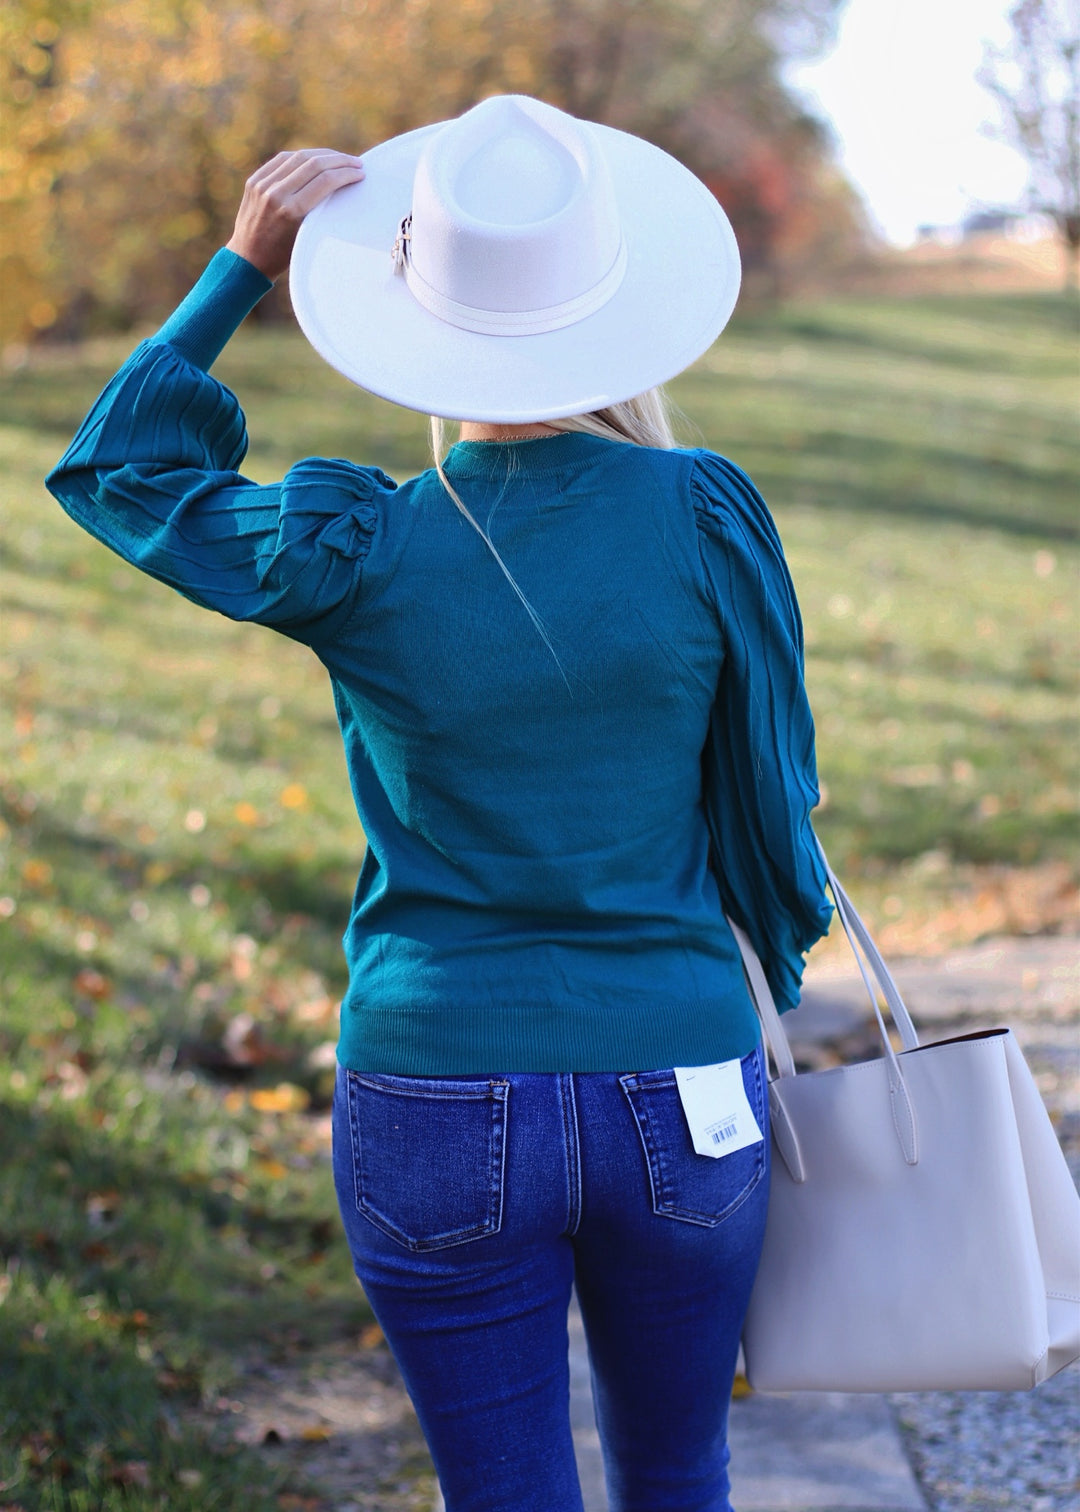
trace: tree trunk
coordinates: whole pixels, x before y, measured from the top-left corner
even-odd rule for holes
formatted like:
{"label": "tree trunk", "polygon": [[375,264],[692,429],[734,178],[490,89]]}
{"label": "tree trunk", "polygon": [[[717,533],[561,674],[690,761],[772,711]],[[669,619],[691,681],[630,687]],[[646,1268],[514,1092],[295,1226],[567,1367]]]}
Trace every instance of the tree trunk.
{"label": "tree trunk", "polygon": [[1076,292],[1080,283],[1080,215],[1067,215],[1060,218],[1059,223],[1064,254],[1065,267],[1063,292],[1070,294]]}

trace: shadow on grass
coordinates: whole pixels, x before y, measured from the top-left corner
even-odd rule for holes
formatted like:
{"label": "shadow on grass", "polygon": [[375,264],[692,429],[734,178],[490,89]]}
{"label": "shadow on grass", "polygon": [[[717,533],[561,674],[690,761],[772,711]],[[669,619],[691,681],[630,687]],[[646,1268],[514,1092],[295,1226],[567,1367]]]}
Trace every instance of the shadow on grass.
{"label": "shadow on grass", "polygon": [[[1030,468],[1018,462],[971,456],[949,448],[929,446],[906,448],[898,463],[895,443],[839,432],[824,432],[808,435],[798,449],[803,463],[816,459],[832,467],[844,463],[856,465],[875,484],[832,477],[827,494],[815,492],[814,506],[866,513],[920,518],[932,522],[953,522],[1015,534],[1070,541],[1080,539],[1075,510],[1046,506],[1045,490],[1060,490],[1058,497],[1068,498],[1070,472]],[[985,481],[988,492],[1009,494],[1008,507],[977,502],[979,491],[971,482]],[[942,493],[939,480],[951,473],[957,478],[957,494]],[[909,481],[920,474],[931,480],[931,487]]]}
{"label": "shadow on grass", "polygon": [[[183,1149],[184,1110],[182,1103],[170,1112],[175,1160],[157,1139],[135,1137],[137,1125],[130,1125],[130,1143],[86,1117],[58,1100],[45,1107],[40,1099],[32,1106],[0,1102],[0,1146],[13,1155],[0,1178],[0,1238],[6,1261],[17,1260],[20,1274],[37,1276],[42,1292],[72,1281],[78,1300],[91,1291],[103,1311],[116,1315],[118,1329],[134,1329],[141,1313],[188,1363],[217,1351],[255,1345],[273,1355],[343,1335],[342,1297],[334,1290],[323,1297],[276,1285],[262,1274],[267,1265],[299,1264],[324,1253],[338,1231],[334,1213],[271,1212],[214,1185],[211,1177],[185,1164]],[[348,1323],[365,1314],[358,1295]]]}
{"label": "shadow on grass", "polygon": [[[1001,373],[1056,372],[1065,377],[1074,371],[1066,355],[1054,362],[1043,350],[1030,354],[1022,347],[1002,350],[994,341],[994,333],[1007,329],[1012,336],[1057,338],[1080,330],[1080,309],[1075,296],[1049,292],[1040,294],[952,295],[931,299],[878,300],[861,297],[823,302],[818,306],[789,306],[776,309],[748,309],[736,315],[730,327],[733,334],[776,336],[778,332],[825,347],[843,346],[927,361],[968,371],[987,367],[987,351],[993,351],[993,367]],[[947,337],[960,321],[971,327],[964,340]],[[981,327],[985,334],[985,343],[970,338]]]}
{"label": "shadow on grass", "polygon": [[830,857],[840,856],[842,865],[854,875],[879,874],[932,851],[947,854],[951,865],[1002,865],[1002,850],[1008,851],[1008,864],[1030,865],[1057,855],[1069,860],[1074,854],[1080,828],[1070,815],[1066,824],[1060,815],[1047,816],[1039,832],[1034,832],[1030,816],[1021,809],[999,814],[991,826],[977,827],[972,821],[969,804],[957,805],[944,788],[895,789],[895,798],[882,802],[876,791],[846,785],[844,769],[835,764],[827,769],[830,800],[826,812],[815,819],[815,826]]}
{"label": "shadow on grass", "polygon": [[[70,740],[81,730],[103,730],[111,735],[121,732],[126,738],[145,742],[153,751],[153,760],[160,766],[179,765],[177,745],[188,740],[197,717],[192,711],[180,717],[177,706],[183,691],[174,685],[158,690],[140,687],[137,701],[115,697],[92,703],[89,698],[79,704],[62,704],[39,698],[35,705],[35,715],[49,719]],[[260,724],[254,711],[258,700],[251,699],[248,707],[233,699],[230,710],[217,716],[221,721],[210,752],[215,760],[246,769],[254,763],[278,760],[283,744],[271,725]],[[331,713],[306,715],[303,727],[306,740],[336,742],[341,738],[338,723]],[[22,605],[11,595],[5,603],[37,616],[64,619],[63,614],[28,603]],[[234,716],[241,728],[237,730],[224,722]],[[266,649],[272,654],[272,642]]]}
{"label": "shadow on grass", "polygon": [[[332,1231],[330,1218],[271,1213],[230,1198],[185,1164],[183,1108],[177,1108],[167,1141],[158,1122],[143,1140],[103,1107],[61,1102],[54,1091],[29,1101],[0,1100],[0,1275],[4,1282],[0,1320],[0,1476],[26,1509],[133,1507],[269,1509],[275,1482],[253,1456],[186,1429],[182,1411],[212,1396],[229,1352],[281,1359],[307,1347],[354,1332],[368,1315],[357,1290],[334,1286],[320,1292],[266,1278],[325,1250]],[[186,1466],[200,1473],[186,1483],[177,1473]]]}
{"label": "shadow on grass", "polygon": [[[288,850],[268,857],[265,842],[257,849],[239,838],[230,845],[229,853],[179,857],[155,844],[141,845],[132,837],[122,843],[113,838],[81,831],[73,821],[48,806],[39,804],[28,819],[14,804],[0,794],[0,816],[14,831],[22,833],[24,844],[50,863],[61,887],[72,884],[89,870],[112,890],[127,892],[142,890],[144,873],[155,863],[166,865],[170,887],[184,890],[213,874],[216,892],[229,901],[238,928],[263,933],[274,921],[257,919],[267,906],[276,914],[299,916],[332,933],[335,956],[340,956],[340,937],[348,921],[352,893],[363,855],[363,839],[360,835],[355,863],[303,858]],[[319,940],[312,963],[322,965],[326,941]],[[344,960],[336,961],[333,975],[343,976]]]}
{"label": "shadow on grass", "polygon": [[[1021,461],[925,442],[920,445],[838,429],[820,430],[793,422],[797,440],[781,445],[765,432],[726,446],[734,461],[748,468],[765,497],[776,507],[797,503],[802,507],[849,514],[856,529],[860,517],[923,521],[929,525],[958,524],[980,530],[990,529],[1014,536],[1075,543],[1080,537],[1073,497],[1073,473],[1066,467],[1030,466]],[[699,379],[686,379],[682,398],[689,412],[708,418],[695,393]],[[715,403],[716,380],[700,379],[702,396]],[[834,394],[840,410],[843,398]]]}
{"label": "shadow on grass", "polygon": [[[818,664],[845,665],[855,660],[886,672],[927,673],[939,677],[962,680],[966,689],[977,687],[1000,692],[1003,698],[1039,687],[1050,693],[1076,693],[1079,679],[1071,667],[1056,659],[1057,653],[1032,640],[1025,655],[1028,665],[1007,668],[945,646],[931,649],[918,659],[904,656],[901,646],[888,638],[867,642],[837,643],[819,635],[813,643],[812,658]],[[1022,730],[1024,720],[1003,713],[990,720],[984,715],[966,711],[957,703],[944,704],[931,701],[923,705],[924,714],[936,721],[953,720],[972,725],[991,723],[996,727]],[[1074,726],[1070,717],[1049,722],[1046,731],[1067,744],[1073,739]]]}

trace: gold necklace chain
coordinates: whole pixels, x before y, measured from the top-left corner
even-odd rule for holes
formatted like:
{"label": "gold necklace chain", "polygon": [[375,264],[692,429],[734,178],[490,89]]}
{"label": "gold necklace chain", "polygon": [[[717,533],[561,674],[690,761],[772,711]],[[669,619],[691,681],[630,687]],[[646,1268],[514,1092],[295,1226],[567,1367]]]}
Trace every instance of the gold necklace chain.
{"label": "gold necklace chain", "polygon": [[515,434],[505,435],[495,438],[484,438],[484,444],[497,444],[509,441],[527,441],[547,439],[551,439],[563,433],[556,429],[551,429],[547,433],[539,434]]}

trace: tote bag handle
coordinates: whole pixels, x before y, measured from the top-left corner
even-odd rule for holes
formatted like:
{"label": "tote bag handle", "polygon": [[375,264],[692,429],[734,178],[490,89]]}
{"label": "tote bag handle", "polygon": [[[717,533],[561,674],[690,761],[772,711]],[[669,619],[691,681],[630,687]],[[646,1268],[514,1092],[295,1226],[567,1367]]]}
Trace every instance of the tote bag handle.
{"label": "tote bag handle", "polygon": [[[818,843],[818,848],[840,920],[860,970],[879,1029],[887,1070],[894,1125],[906,1163],[913,1165],[918,1162],[918,1142],[915,1112],[897,1054],[893,1048],[875,988],[875,982],[895,1024],[904,1052],[919,1048],[918,1034],[894,980],[877,947]],[[805,1179],[797,1137],[786,1115],[780,1093],[783,1081],[797,1074],[788,1038],[759,960],[745,932],[728,917],[728,921],[739,948],[749,989],[776,1072],[775,1081],[770,1083],[770,1106],[777,1143],[795,1181]]]}

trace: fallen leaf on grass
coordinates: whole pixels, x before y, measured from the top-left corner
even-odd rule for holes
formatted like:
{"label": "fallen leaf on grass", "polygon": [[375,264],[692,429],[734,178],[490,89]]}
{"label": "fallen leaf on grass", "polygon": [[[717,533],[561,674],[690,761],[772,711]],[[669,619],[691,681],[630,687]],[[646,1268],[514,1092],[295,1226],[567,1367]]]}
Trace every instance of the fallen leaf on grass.
{"label": "fallen leaf on grass", "polygon": [[310,1097],[306,1090],[294,1084],[281,1083],[274,1088],[262,1088],[251,1091],[248,1096],[249,1104],[255,1111],[269,1113],[303,1112],[309,1106]]}
{"label": "fallen leaf on grass", "polygon": [[883,954],[936,956],[963,945],[997,934],[1026,935],[1075,928],[1080,900],[1072,867],[1066,862],[1051,862],[1028,868],[992,866],[974,869],[966,887],[958,888],[945,905],[931,914],[906,914],[903,918],[880,925],[875,934]]}
{"label": "fallen leaf on grass", "polygon": [[301,1440],[311,1443],[320,1443],[328,1441],[332,1436],[332,1430],[328,1427],[320,1425],[313,1425],[303,1429],[300,1434]]}
{"label": "fallen leaf on grass", "polygon": [[59,1263],[60,1249],[56,1237],[46,1230],[36,1230],[30,1237],[30,1245],[37,1251],[47,1258],[50,1264]]}
{"label": "fallen leaf on grass", "polygon": [[65,1061],[58,1065],[54,1076],[45,1078],[50,1083],[59,1082],[61,1089],[61,1096],[65,1101],[77,1099],[85,1094],[88,1086],[88,1079],[84,1071],[77,1063]]}
{"label": "fallen leaf on grass", "polygon": [[235,1067],[256,1067],[269,1061],[282,1059],[286,1052],[268,1042],[263,1031],[251,1014],[244,1012],[235,1016],[228,1025],[222,1038],[222,1049]]}
{"label": "fallen leaf on grass", "polygon": [[75,976],[73,985],[77,994],[91,999],[95,1001],[103,1001],[111,995],[112,989],[112,982],[100,972],[92,968],[83,968]]}
{"label": "fallen leaf on grass", "polygon": [[21,1442],[23,1451],[30,1466],[35,1469],[47,1469],[50,1477],[64,1479],[71,1475],[73,1467],[70,1461],[59,1452],[56,1436],[52,1431],[47,1430],[31,1434]]}
{"label": "fallen leaf on grass", "polygon": [[[219,1042],[204,1040],[186,1042],[181,1048],[180,1058],[185,1062],[222,1075],[244,1075],[269,1062],[280,1063],[289,1059],[289,1051],[271,1042],[251,1014],[242,1011],[231,1019]],[[244,1101],[242,1093],[236,1093],[234,1104],[225,1103],[232,1111],[239,1111]],[[250,967],[250,962],[243,961],[244,965]]]}
{"label": "fallen leaf on grass", "polygon": [[51,1459],[56,1449],[55,1435],[49,1430],[32,1433],[22,1440],[22,1448],[30,1465],[35,1469],[40,1468]]}
{"label": "fallen leaf on grass", "polygon": [[167,1368],[157,1371],[156,1382],[165,1393],[198,1393],[201,1387],[201,1376],[195,1368]]}
{"label": "fallen leaf on grass", "polygon": [[147,1461],[135,1460],[112,1464],[106,1474],[106,1479],[111,1485],[130,1486],[145,1489],[150,1487],[150,1469]]}
{"label": "fallen leaf on grass", "polygon": [[122,1196],[117,1190],[102,1192],[90,1193],[85,1200],[85,1211],[91,1227],[101,1227],[117,1218]]}
{"label": "fallen leaf on grass", "polygon": [[337,1040],[328,1040],[313,1048],[305,1058],[305,1064],[309,1070],[317,1072],[335,1071],[337,1063]]}

